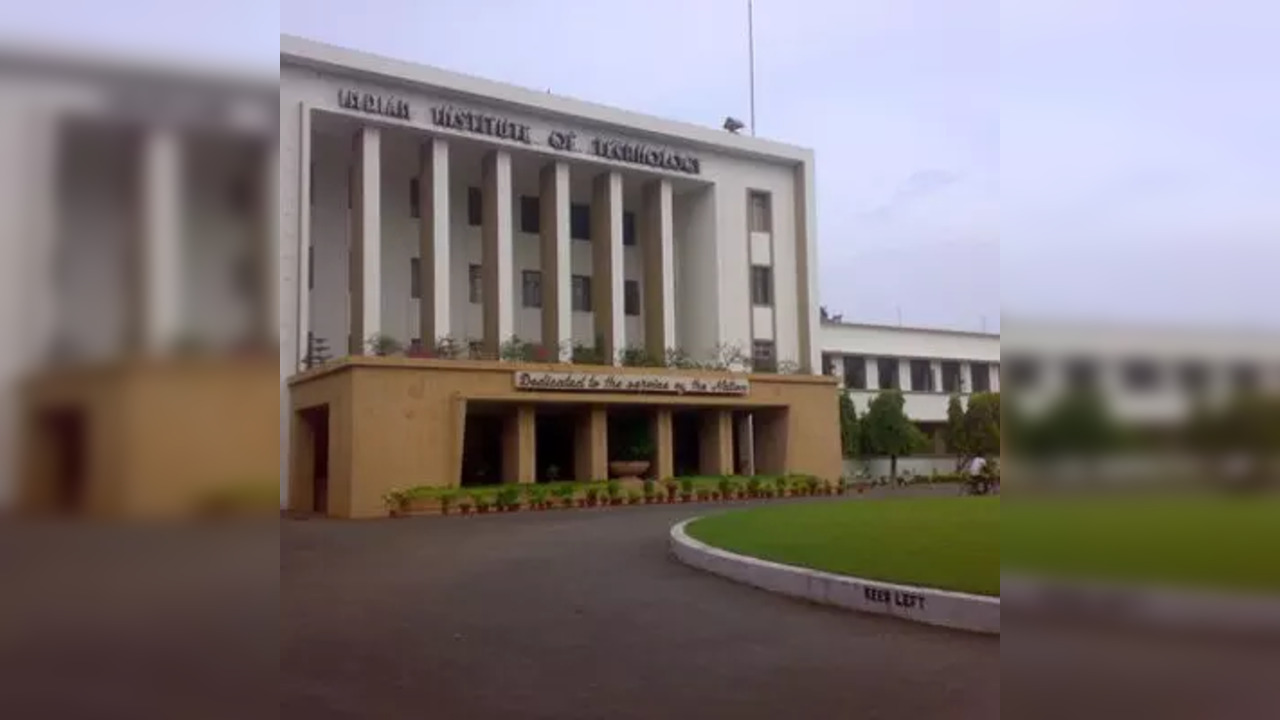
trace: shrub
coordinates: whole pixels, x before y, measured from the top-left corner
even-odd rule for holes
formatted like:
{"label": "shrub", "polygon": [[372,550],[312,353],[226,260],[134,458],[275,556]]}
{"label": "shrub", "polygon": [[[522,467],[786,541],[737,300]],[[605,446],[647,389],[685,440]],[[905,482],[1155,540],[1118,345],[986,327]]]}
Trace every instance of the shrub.
{"label": "shrub", "polygon": [[661,481],[669,500],[673,500],[677,494],[679,489],[679,486],[677,482],[674,478],[666,478]]}
{"label": "shrub", "polygon": [[554,496],[559,499],[563,507],[571,507],[573,503],[574,497],[576,490],[574,486],[569,484],[555,486],[551,491]]}
{"label": "shrub", "polygon": [[404,511],[407,507],[410,498],[404,490],[394,489],[382,495],[382,499],[389,512],[395,513]]}
{"label": "shrub", "polygon": [[779,496],[785,496],[788,488],[788,480],[785,476],[781,476],[775,479],[775,485]]}
{"label": "shrub", "polygon": [[679,486],[681,494],[692,494],[694,487],[694,481],[690,478],[682,478],[679,482]]}
{"label": "shrub", "polygon": [[488,511],[492,504],[490,496],[485,493],[478,493],[473,496],[476,510],[483,513]]}
{"label": "shrub", "polygon": [[653,498],[656,494],[656,484],[654,480],[650,479],[645,479],[642,484],[643,486],[643,496],[646,498]]}
{"label": "shrub", "polygon": [[717,487],[721,496],[727,499],[732,497],[734,482],[726,476],[722,476],[717,483]]}
{"label": "shrub", "polygon": [[446,491],[439,494],[439,499],[441,511],[444,514],[448,514],[452,506],[457,499],[458,493],[454,491]]}
{"label": "shrub", "polygon": [[597,504],[600,494],[600,488],[593,485],[586,488],[584,495],[587,504],[593,506]]}
{"label": "shrub", "polygon": [[402,354],[404,351],[404,345],[397,339],[393,336],[383,333],[376,333],[369,336],[365,343],[368,353],[375,356],[388,356]]}
{"label": "shrub", "polygon": [[696,496],[699,500],[704,501],[711,499],[711,489],[704,487],[700,488],[696,491]]}
{"label": "shrub", "polygon": [[627,495],[627,500],[629,504],[637,504],[641,501],[642,497],[641,492],[634,490],[630,490]]}
{"label": "shrub", "polygon": [[546,506],[548,494],[547,488],[537,485],[533,485],[527,489],[526,495],[532,507],[540,508]]}
{"label": "shrub", "polygon": [[760,494],[761,486],[761,482],[759,478],[755,477],[750,477],[747,482],[747,491],[749,496],[756,497]]}

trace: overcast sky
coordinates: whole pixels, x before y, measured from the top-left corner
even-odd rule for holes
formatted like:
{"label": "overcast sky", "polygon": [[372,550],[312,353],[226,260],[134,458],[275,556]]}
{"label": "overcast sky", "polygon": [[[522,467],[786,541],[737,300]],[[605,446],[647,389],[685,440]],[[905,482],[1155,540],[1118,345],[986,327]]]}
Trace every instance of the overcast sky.
{"label": "overcast sky", "polygon": [[[1002,313],[1280,325],[1280,23],[1280,4],[1266,0],[1038,0],[1002,3],[964,0],[755,0],[758,132],[763,136],[815,148],[817,157],[822,303],[854,320],[974,329],[997,329]],[[256,0],[180,4],[169,0],[113,1],[20,3],[7,14],[6,25],[24,32],[275,66],[279,31],[661,116],[717,127],[726,114],[748,119],[746,0],[284,0],[278,6]]]}

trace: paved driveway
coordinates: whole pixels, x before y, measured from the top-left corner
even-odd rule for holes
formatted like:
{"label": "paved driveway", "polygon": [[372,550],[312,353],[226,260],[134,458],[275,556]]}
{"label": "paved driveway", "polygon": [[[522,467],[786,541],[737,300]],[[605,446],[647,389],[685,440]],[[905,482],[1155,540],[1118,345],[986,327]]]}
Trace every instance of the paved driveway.
{"label": "paved driveway", "polygon": [[677,521],[723,507],[694,505],[597,511],[524,512],[514,515],[353,522],[291,521],[281,530],[282,712],[283,718],[546,718],[653,719],[710,718],[996,718],[999,714],[999,639],[924,627],[893,619],[845,613],[771,595],[687,568],[667,556],[667,529]]}

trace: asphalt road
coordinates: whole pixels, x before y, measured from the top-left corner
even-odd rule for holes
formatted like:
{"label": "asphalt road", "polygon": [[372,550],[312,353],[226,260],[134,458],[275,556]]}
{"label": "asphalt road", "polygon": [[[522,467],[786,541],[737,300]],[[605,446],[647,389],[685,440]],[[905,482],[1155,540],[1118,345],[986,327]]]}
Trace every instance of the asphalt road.
{"label": "asphalt road", "polygon": [[996,718],[1000,711],[999,639],[817,607],[733,583],[678,564],[667,553],[667,531],[673,523],[723,506],[681,505],[588,511],[554,511],[478,517],[432,517],[367,522],[287,521],[281,527],[281,717],[288,719],[361,718],[553,719],[700,718]]}

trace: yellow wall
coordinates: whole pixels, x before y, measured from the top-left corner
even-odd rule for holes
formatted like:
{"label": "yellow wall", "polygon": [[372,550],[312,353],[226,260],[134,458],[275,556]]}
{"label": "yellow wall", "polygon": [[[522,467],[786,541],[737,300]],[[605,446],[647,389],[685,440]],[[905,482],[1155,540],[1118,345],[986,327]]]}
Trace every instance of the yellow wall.
{"label": "yellow wall", "polygon": [[[772,408],[775,421],[767,424],[776,435],[770,449],[788,471],[835,479],[841,472],[836,380],[820,376],[749,375],[750,391],[746,397],[675,396],[604,393],[515,391],[512,378],[515,370],[652,374],[665,373],[683,376],[724,377],[727,373],[643,368],[586,368],[579,366],[353,357],[294,377],[291,381],[294,436],[300,435],[298,410],[328,403],[330,440],[329,515],[344,517],[372,517],[386,514],[382,496],[390,490],[420,485],[441,486],[456,484],[460,473],[466,402],[617,404],[736,409]],[[310,507],[308,459],[295,457],[291,474],[291,506],[300,510]]]}

